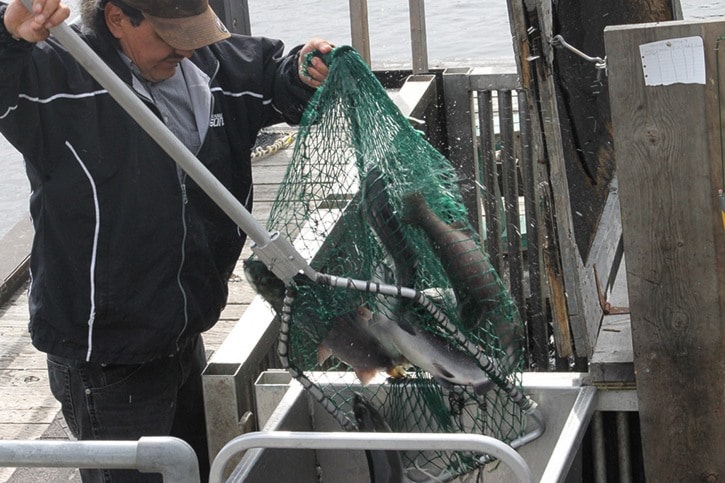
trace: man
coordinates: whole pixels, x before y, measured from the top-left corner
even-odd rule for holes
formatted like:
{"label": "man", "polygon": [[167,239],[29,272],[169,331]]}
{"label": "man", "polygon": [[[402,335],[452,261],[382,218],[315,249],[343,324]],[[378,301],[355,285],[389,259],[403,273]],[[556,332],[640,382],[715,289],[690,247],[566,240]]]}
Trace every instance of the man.
{"label": "man", "polygon": [[[144,435],[172,435],[188,441],[198,454],[203,479],[209,474],[201,383],[205,359],[201,333],[213,326],[226,302],[228,281],[246,237],[207,196],[47,31],[68,18],[69,10],[57,0],[36,0],[30,12],[17,0],[0,9],[0,132],[23,154],[32,191],[30,205],[35,231],[31,260],[30,331],[34,346],[48,354],[49,382],[70,429],[78,439],[135,440]],[[318,56],[306,68],[302,59],[314,49],[326,54],[333,46],[317,38],[285,55],[281,41],[230,34],[204,0],[83,0],[83,39],[196,156],[226,188],[250,210],[252,206],[251,148],[261,127],[283,121],[297,124],[311,95],[327,75],[327,67]],[[81,470],[84,481],[158,481],[158,475],[148,476],[132,470]]]}

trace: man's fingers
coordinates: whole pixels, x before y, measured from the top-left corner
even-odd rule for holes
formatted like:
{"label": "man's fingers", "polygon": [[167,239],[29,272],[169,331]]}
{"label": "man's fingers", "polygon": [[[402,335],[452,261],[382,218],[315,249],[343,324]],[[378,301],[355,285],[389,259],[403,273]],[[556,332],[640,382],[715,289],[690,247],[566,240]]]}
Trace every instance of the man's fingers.
{"label": "man's fingers", "polygon": [[69,17],[70,13],[70,9],[66,6],[62,6],[53,12],[45,23],[44,27],[49,29],[58,25],[65,21]]}

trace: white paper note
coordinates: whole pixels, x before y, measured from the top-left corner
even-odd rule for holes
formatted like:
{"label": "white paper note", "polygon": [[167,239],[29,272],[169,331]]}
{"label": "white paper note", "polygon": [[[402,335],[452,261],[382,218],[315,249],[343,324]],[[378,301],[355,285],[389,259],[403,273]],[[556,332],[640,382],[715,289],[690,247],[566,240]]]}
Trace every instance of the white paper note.
{"label": "white paper note", "polygon": [[671,39],[639,45],[645,82],[646,86],[669,85],[677,83],[694,83],[705,84],[705,65],[703,41],[699,36]]}

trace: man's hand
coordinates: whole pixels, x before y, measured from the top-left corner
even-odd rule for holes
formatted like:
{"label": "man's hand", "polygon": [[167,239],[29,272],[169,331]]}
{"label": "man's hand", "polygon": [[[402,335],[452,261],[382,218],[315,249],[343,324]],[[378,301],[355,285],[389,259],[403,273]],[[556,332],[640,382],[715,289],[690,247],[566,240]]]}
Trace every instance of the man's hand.
{"label": "man's hand", "polygon": [[300,51],[298,59],[299,68],[298,73],[302,82],[311,87],[316,88],[320,86],[328,74],[328,67],[321,58],[314,56],[305,70],[305,55],[316,50],[323,54],[327,54],[335,47],[327,41],[319,38],[314,38],[307,42]]}
{"label": "man's hand", "polygon": [[28,11],[20,0],[13,0],[8,6],[4,16],[4,23],[7,30],[12,36],[18,39],[22,39],[33,43],[45,40],[49,35],[49,30],[63,22],[70,16],[70,9],[66,6],[60,3],[60,0],[34,0],[32,11]]}

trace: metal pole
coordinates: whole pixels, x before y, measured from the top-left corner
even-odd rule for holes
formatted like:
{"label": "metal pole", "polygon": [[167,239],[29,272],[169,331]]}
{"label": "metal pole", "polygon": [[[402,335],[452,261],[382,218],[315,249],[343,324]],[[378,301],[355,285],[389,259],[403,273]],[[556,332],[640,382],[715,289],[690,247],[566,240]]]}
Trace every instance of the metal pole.
{"label": "metal pole", "polygon": [[11,467],[50,467],[136,469],[145,473],[161,473],[164,482],[183,483],[196,483],[200,481],[197,457],[193,449],[185,441],[171,437],[143,437],[136,441],[62,441],[40,440],[12,440],[0,441],[0,466]]}
{"label": "metal pole", "polygon": [[631,452],[629,422],[629,413],[619,410],[616,414],[616,423],[618,446],[619,480],[620,483],[632,483],[631,456]]}
{"label": "metal pole", "polygon": [[520,482],[536,482],[527,463],[516,451],[504,442],[488,436],[469,434],[392,433],[340,432],[300,432],[275,431],[271,432],[253,432],[244,434],[233,439],[222,448],[212,463],[209,483],[217,483],[222,481],[224,468],[233,454],[253,448],[331,449],[380,450],[418,450],[422,451],[447,449],[455,451],[472,451],[489,454],[505,463]]}
{"label": "metal pole", "polygon": [[607,483],[606,458],[606,452],[604,438],[603,418],[601,412],[597,412],[593,415],[592,422],[592,443],[593,459],[594,479],[595,483]]}

